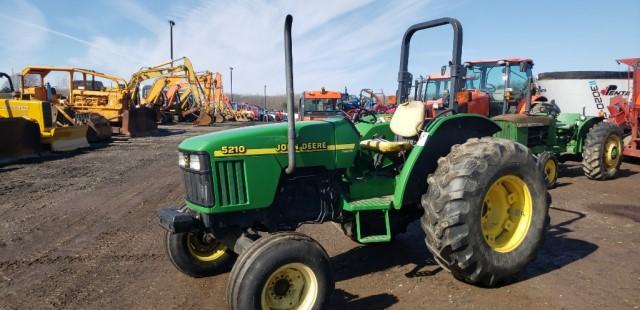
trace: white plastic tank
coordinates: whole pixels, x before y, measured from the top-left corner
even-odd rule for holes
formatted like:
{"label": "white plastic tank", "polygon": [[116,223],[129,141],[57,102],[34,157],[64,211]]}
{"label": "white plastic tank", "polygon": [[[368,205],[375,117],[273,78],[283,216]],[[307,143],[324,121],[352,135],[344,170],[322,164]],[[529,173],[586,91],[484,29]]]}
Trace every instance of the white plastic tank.
{"label": "white plastic tank", "polygon": [[539,73],[537,79],[536,83],[539,88],[540,94],[544,96],[549,100],[555,100],[555,103],[561,108],[562,112],[573,113],[582,113],[583,107],[586,115],[596,116],[602,113],[608,114],[607,106],[612,96],[621,95],[628,97],[632,89],[632,79],[632,73],[624,71],[567,71],[563,72],[551,72]]}

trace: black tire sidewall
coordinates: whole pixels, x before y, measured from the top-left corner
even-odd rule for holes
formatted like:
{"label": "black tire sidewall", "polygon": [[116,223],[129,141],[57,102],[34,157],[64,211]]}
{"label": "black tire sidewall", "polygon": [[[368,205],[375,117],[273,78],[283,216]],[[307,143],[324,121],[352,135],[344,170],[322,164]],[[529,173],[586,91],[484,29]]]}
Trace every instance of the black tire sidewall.
{"label": "black tire sidewall", "polygon": [[323,309],[328,301],[334,287],[333,277],[329,260],[327,255],[323,248],[311,238],[305,239],[298,239],[278,238],[278,240],[269,241],[261,243],[260,248],[252,250],[243,262],[242,270],[238,270],[239,273],[232,275],[232,280],[238,283],[228,283],[231,288],[230,309],[261,309],[261,302],[262,290],[268,279],[275,271],[286,264],[295,263],[303,264],[311,269],[317,280],[318,290],[315,304],[311,309]]}
{"label": "black tire sidewall", "polygon": [[187,243],[188,233],[176,233],[166,232],[165,245],[170,260],[175,267],[181,272],[187,275],[195,278],[212,276],[229,271],[232,264],[235,259],[235,254],[228,249],[226,251],[223,256],[213,261],[207,262],[199,260],[190,253]]}
{"label": "black tire sidewall", "polygon": [[[543,171],[543,175],[545,178],[545,183],[547,184],[547,188],[553,188],[556,186],[559,173],[559,163],[556,156],[552,153],[547,151],[542,153],[538,154],[537,164],[539,168]],[[544,175],[546,163],[550,160],[552,160],[555,164],[556,170],[556,174],[553,179],[551,183],[547,183],[546,177],[546,173]]]}
{"label": "black tire sidewall", "polygon": [[498,275],[512,275],[518,273],[529,263],[532,257],[523,260],[523,256],[535,255],[543,235],[547,215],[546,194],[546,189],[533,174],[528,171],[526,166],[519,163],[513,163],[502,168],[493,175],[482,175],[482,179],[478,180],[479,184],[483,184],[484,191],[479,198],[483,201],[487,191],[494,182],[501,177],[507,175],[513,175],[522,179],[526,184],[532,197],[533,204],[532,208],[533,212],[530,225],[525,238],[520,245],[510,252],[505,253],[501,253],[494,250],[489,246],[483,236],[480,223],[481,217],[482,207],[472,208],[465,219],[470,231],[469,235],[470,243],[479,260],[485,260],[484,265],[488,268],[487,272]]}

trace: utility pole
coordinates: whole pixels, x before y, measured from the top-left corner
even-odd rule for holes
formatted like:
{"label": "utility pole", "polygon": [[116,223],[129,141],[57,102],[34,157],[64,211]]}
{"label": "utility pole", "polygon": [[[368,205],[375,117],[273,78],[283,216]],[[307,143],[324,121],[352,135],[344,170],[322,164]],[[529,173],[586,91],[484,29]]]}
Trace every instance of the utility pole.
{"label": "utility pole", "polygon": [[174,55],[173,52],[173,27],[175,26],[175,22],[173,20],[169,20],[170,32],[170,55],[172,63],[171,66],[173,66]]}
{"label": "utility pole", "polygon": [[269,120],[268,119],[267,107],[266,100],[266,90],[267,86],[265,83],[264,88],[264,111],[265,119],[268,123]]}
{"label": "utility pole", "polygon": [[230,73],[230,90],[231,102],[233,105],[234,100],[233,95],[233,67],[229,67]]}

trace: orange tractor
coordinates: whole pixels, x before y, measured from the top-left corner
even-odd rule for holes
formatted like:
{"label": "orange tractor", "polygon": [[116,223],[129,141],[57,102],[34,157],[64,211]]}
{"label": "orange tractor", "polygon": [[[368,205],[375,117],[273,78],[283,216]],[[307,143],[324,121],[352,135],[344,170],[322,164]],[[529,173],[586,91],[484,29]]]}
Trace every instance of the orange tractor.
{"label": "orange tractor", "polygon": [[609,122],[613,123],[623,128],[625,133],[624,144],[622,151],[623,155],[640,158],[640,134],[639,130],[640,118],[640,58],[617,59],[618,64],[624,64],[629,66],[629,78],[631,81],[631,73],[633,82],[633,90],[629,98],[620,95],[611,98],[608,108],[610,113],[609,118]]}

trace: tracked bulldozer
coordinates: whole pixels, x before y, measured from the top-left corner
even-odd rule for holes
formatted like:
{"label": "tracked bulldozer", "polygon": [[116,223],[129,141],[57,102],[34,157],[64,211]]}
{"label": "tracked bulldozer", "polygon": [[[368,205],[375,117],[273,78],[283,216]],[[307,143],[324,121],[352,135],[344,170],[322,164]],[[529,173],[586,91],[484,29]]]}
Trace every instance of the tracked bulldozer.
{"label": "tracked bulldozer", "polygon": [[0,71],[0,162],[6,162],[26,157],[37,155],[46,150],[57,151],[68,151],[89,146],[86,136],[88,126],[74,123],[63,123],[55,121],[61,112],[48,101],[36,100],[26,100],[21,98],[21,93],[15,90],[10,76]]}
{"label": "tracked bulldozer", "polygon": [[[40,66],[27,66],[21,72],[22,86],[21,91],[23,99],[29,99],[47,101],[51,102],[56,109],[60,110],[65,122],[81,123],[89,125],[88,137],[91,140],[101,140],[110,138],[112,133],[136,137],[154,135],[157,131],[156,114],[154,110],[143,106],[136,106],[131,99],[131,94],[124,79],[119,77],[90,70],[70,67]],[[62,85],[52,85],[52,79],[48,77],[62,73],[65,77]],[[64,121],[60,117],[57,121]]]}

